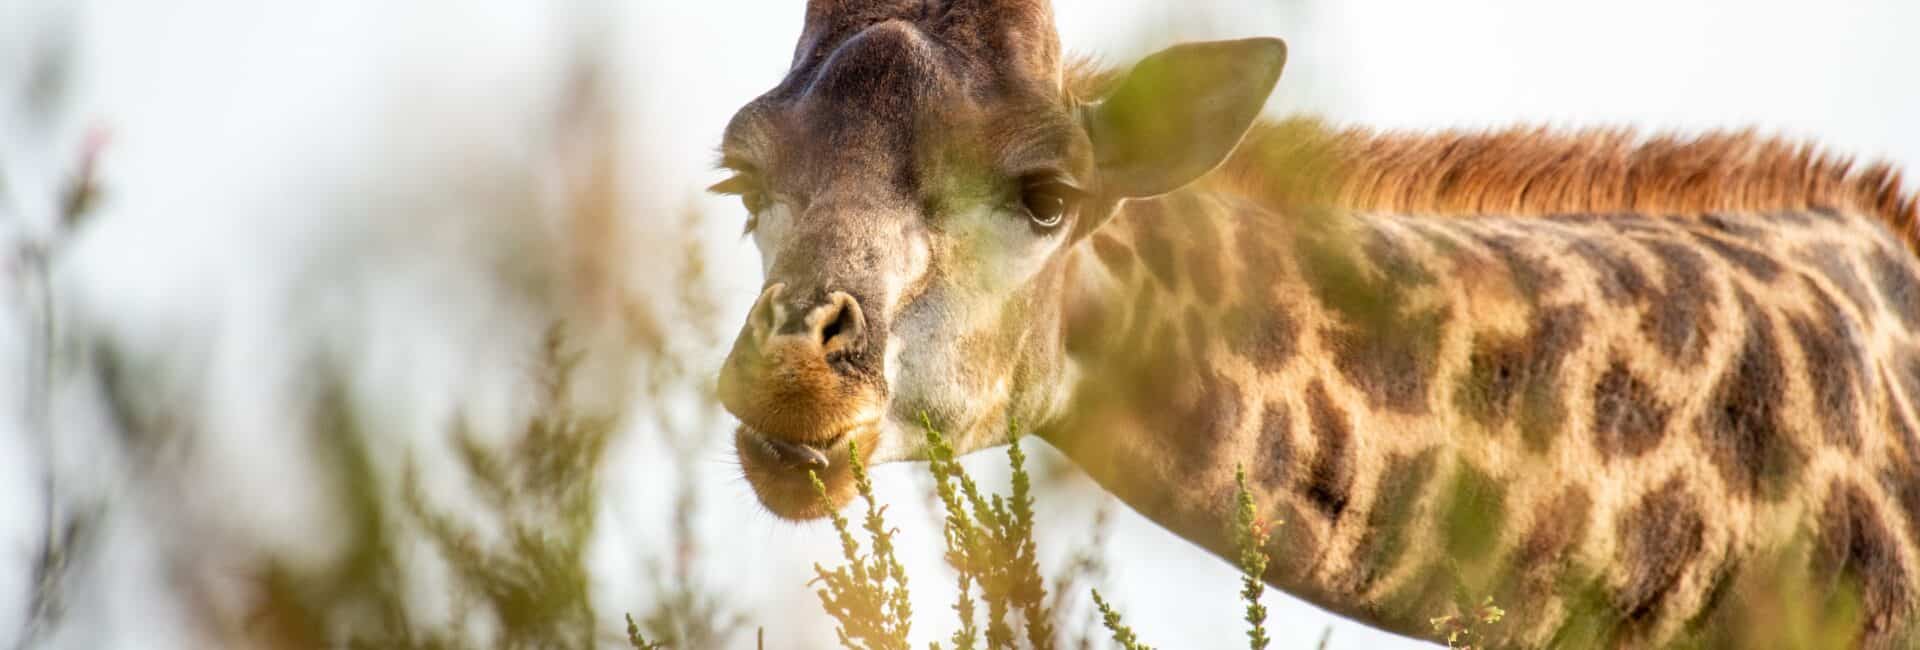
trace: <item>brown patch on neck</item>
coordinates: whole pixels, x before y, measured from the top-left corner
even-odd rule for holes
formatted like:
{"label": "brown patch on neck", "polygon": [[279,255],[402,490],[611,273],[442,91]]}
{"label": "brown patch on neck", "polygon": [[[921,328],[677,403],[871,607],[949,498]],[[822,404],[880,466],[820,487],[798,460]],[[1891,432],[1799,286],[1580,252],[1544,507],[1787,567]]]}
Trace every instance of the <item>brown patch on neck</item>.
{"label": "brown patch on neck", "polygon": [[1385,133],[1362,128],[1333,129],[1314,119],[1296,118],[1256,125],[1236,153],[1214,177],[1228,189],[1279,205],[1319,205],[1347,211],[1447,215],[1548,216],[1562,214],[1622,214],[1706,216],[1711,214],[1833,210],[1870,214],[1888,224],[1912,248],[1920,252],[1920,199],[1903,187],[1899,172],[1887,163],[1860,165],[1807,143],[1759,135],[1751,130],[1683,136],[1670,134],[1647,136],[1628,128],[1559,131],[1529,126],[1479,132]]}
{"label": "brown patch on neck", "polygon": [[1698,501],[1681,478],[1675,477],[1641,498],[1637,505],[1621,513],[1616,529],[1623,552],[1626,580],[1614,595],[1615,605],[1629,628],[1639,633],[1656,626],[1666,603],[1682,585],[1685,574],[1705,550],[1705,521]]}

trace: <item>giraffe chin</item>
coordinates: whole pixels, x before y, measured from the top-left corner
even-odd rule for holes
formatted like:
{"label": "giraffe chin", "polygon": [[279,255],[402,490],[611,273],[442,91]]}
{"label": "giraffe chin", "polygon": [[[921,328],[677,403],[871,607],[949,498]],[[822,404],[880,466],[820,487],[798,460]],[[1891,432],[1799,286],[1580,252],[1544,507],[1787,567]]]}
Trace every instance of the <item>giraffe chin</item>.
{"label": "giraffe chin", "polygon": [[[857,496],[850,460],[851,450],[858,448],[863,464],[871,459],[879,431],[877,424],[865,424],[850,429],[817,444],[793,443],[742,424],[735,432],[735,448],[745,476],[762,505],[780,519],[799,522],[824,518],[845,506]],[[816,491],[809,477],[809,471],[817,474],[827,493],[824,500]]]}

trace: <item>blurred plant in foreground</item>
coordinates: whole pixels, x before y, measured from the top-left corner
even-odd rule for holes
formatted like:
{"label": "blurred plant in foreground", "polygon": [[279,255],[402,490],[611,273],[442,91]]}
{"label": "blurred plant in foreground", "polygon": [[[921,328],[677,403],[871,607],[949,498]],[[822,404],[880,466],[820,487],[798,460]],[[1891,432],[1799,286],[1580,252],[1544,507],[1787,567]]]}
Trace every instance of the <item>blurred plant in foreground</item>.
{"label": "blurred plant in foreground", "polygon": [[663,650],[667,647],[664,643],[648,641],[644,636],[630,614],[626,616],[628,643],[636,650]]}
{"label": "blurred plant in foreground", "polygon": [[[570,349],[562,327],[555,325],[547,335],[539,367],[540,403],[507,449],[491,449],[460,423],[452,430],[452,442],[482,511],[457,516],[432,502],[421,485],[419,470],[408,461],[395,503],[381,495],[373,460],[354,416],[358,409],[336,389],[314,413],[322,438],[329,441],[355,516],[348,559],[336,570],[321,574],[302,573],[273,562],[262,577],[264,600],[255,610],[255,637],[292,647],[425,648],[497,647],[502,648],[590,647],[595,636],[596,622],[583,550],[592,533],[598,485],[593,472],[619,422],[616,418],[584,414],[568,406],[578,353]],[[450,619],[438,622],[421,612],[409,571],[429,556],[443,562]],[[434,553],[407,542],[421,534]]]}
{"label": "blurred plant in foreground", "polygon": [[1259,601],[1265,589],[1264,577],[1269,558],[1265,550],[1271,526],[1282,522],[1269,523],[1259,515],[1255,499],[1248,487],[1245,468],[1236,468],[1236,500],[1230,538],[1234,540],[1239,552],[1239,564],[1242,570],[1242,597],[1246,604],[1246,620],[1249,624],[1248,637],[1251,650],[1264,650],[1270,642],[1264,627],[1267,610]]}
{"label": "blurred plant in foreground", "polygon": [[[1242,589],[1240,594],[1245,604],[1244,619],[1248,624],[1247,636],[1250,650],[1264,650],[1271,642],[1265,627],[1266,607],[1259,601],[1265,590],[1264,576],[1271,556],[1265,551],[1272,527],[1285,522],[1269,522],[1259,515],[1257,500],[1248,486],[1244,467],[1236,469],[1236,487],[1228,536],[1236,545],[1239,566],[1242,572]],[[1115,642],[1126,650],[1152,650],[1138,641],[1135,632],[1122,622],[1120,614],[1101,598],[1096,589],[1093,594],[1104,624],[1111,633]]]}
{"label": "blurred plant in foreground", "polygon": [[[671,288],[676,326],[671,342],[656,320],[646,321],[660,343],[639,401],[654,407],[644,410],[645,423],[668,450],[668,468],[675,476],[667,553],[646,560],[655,604],[641,615],[635,632],[644,631],[664,647],[725,647],[749,625],[745,614],[729,604],[725,595],[696,580],[694,568],[701,563],[706,550],[693,525],[702,505],[695,479],[700,454],[708,450],[713,431],[725,429],[713,384],[703,367],[690,362],[702,351],[720,345],[721,320],[707,258],[702,248],[692,243],[681,247]],[[692,242],[707,216],[691,205],[682,210],[678,227],[681,241]],[[685,414],[664,406],[676,402],[690,405]]]}
{"label": "blurred plant in foreground", "polygon": [[1498,623],[1505,615],[1504,610],[1494,604],[1492,597],[1487,597],[1481,605],[1464,614],[1435,617],[1429,621],[1437,633],[1444,634],[1449,648],[1460,650],[1470,650],[1479,647],[1475,642],[1483,636],[1481,626]]}
{"label": "blurred plant in foreground", "polygon": [[[1077,548],[1053,579],[1052,598],[1047,607],[1061,617],[1071,610],[1071,599],[1082,593],[1079,586],[1084,583],[1102,583],[1107,577],[1107,563],[1105,552],[1112,526],[1112,501],[1103,500],[1094,514],[1089,540]],[[1088,650],[1094,648],[1095,632],[1101,623],[1096,617],[1084,617],[1078,626],[1064,625],[1059,627],[1060,646]]]}
{"label": "blurred plant in foreground", "polygon": [[1134,631],[1128,626],[1124,624],[1119,613],[1112,608],[1099,594],[1096,588],[1091,594],[1102,616],[1103,623],[1111,632],[1115,641],[1125,650],[1152,650],[1152,647],[1138,642]]}

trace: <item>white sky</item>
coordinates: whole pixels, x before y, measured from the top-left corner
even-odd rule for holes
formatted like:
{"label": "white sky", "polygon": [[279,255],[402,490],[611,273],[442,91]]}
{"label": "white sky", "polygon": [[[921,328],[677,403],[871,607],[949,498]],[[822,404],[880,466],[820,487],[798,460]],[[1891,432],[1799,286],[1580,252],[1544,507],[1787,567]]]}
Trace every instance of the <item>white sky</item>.
{"label": "white sky", "polygon": [[[564,23],[537,4],[491,1],[273,3],[221,0],[161,4],[131,0],[76,2],[87,79],[79,106],[46,141],[1,131],[0,225],[18,226],[39,217],[25,190],[65,163],[57,151],[90,121],[105,121],[116,137],[107,168],[120,224],[88,242],[76,292],[125,316],[115,335],[176,364],[195,345],[193,387],[219,398],[209,443],[218,449],[199,488],[251,495],[300,472],[302,447],[271,437],[289,386],[248,372],[261,363],[292,383],[293,361],[275,358],[294,290],[316,280],[374,287],[352,322],[398,333],[361,371],[425,404],[397,421],[427,423],[450,403],[485,402],[507,389],[484,378],[509,362],[488,356],[490,338],[444,341],[449,324],[496,323],[499,309],[452,264],[421,263],[416,254],[458,249],[497,232],[464,232],[469,205],[428,205],[399,215],[365,207],[376,198],[416,201],[443,186],[484,187],[488,169],[527,157],[526,125],[554,89]],[[1290,40],[1292,60],[1272,103],[1275,111],[1311,110],[1341,122],[1424,128],[1534,122],[1687,128],[1753,125],[1819,139],[1842,151],[1885,156],[1920,171],[1920,85],[1912,82],[1920,4],[1896,0],[1836,3],[1621,0],[1604,4],[1498,0],[1459,1],[1167,2],[1056,0],[1067,47],[1122,63],[1179,40],[1277,34]],[[650,173],[636,182],[640,214],[674,215],[690,199],[720,216],[709,230],[729,324],[741,316],[759,281],[757,256],[738,230],[735,204],[697,196],[712,181],[711,152],[731,111],[779,79],[798,30],[802,3],[760,0],[624,2],[611,23],[623,99],[640,119],[624,143]],[[712,549],[702,575],[756,615],[778,647],[829,647],[832,637],[806,581],[810,563],[837,558],[825,527],[783,524],[760,512],[730,463],[725,431],[714,431],[715,444],[695,468],[708,509],[699,525]],[[1121,508],[1107,554],[1114,571],[1103,587],[1149,642],[1168,647],[1229,647],[1241,641],[1232,568]],[[647,605],[644,557],[660,551],[670,477],[644,443],[619,446],[606,473],[607,515],[594,554],[603,618]],[[949,599],[916,465],[877,472],[912,552],[921,642],[939,637]],[[1271,593],[1275,647],[1310,647],[1330,623],[1334,649],[1413,646]],[[275,549],[296,546],[311,505],[259,497],[227,507],[213,522],[227,536]],[[70,647],[145,646],[158,604],[110,593],[90,602],[95,632],[64,637]],[[1040,494],[1043,519],[1064,522],[1039,540],[1049,556],[1082,544],[1097,495],[1082,487]],[[0,561],[24,556],[34,515],[22,511],[24,485],[0,484]],[[17,89],[20,34],[32,21],[9,20],[36,0],[0,1],[0,89]],[[7,633],[23,576],[0,569],[0,642]],[[344,279],[311,275],[337,255],[353,255],[355,273]],[[130,550],[118,557],[122,585],[149,585]],[[1004,458],[995,450],[970,461],[990,474]],[[29,446],[12,434],[0,441],[0,458]],[[636,274],[652,271],[658,260],[634,260]],[[724,350],[702,353],[715,368]]]}

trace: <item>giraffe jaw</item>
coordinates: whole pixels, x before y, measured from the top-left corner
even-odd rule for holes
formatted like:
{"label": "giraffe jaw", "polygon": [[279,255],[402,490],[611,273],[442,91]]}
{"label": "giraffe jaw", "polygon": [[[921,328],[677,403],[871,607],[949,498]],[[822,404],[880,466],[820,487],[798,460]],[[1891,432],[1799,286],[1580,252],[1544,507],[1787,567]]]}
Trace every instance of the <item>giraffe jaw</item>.
{"label": "giraffe jaw", "polygon": [[[880,428],[877,422],[863,422],[842,429],[830,435],[813,437],[820,443],[797,443],[766,434],[743,423],[735,432],[735,447],[743,472],[761,504],[777,517],[792,521],[804,521],[823,518],[843,507],[857,495],[851,469],[850,454],[857,448],[864,464],[871,460]],[[826,492],[824,500],[812,484],[809,473],[818,477]]]}

